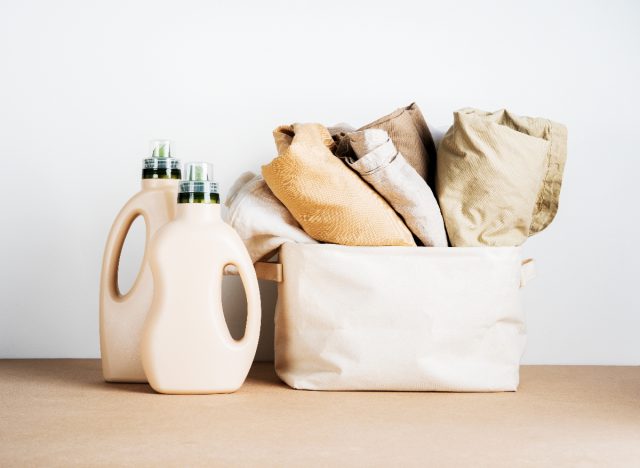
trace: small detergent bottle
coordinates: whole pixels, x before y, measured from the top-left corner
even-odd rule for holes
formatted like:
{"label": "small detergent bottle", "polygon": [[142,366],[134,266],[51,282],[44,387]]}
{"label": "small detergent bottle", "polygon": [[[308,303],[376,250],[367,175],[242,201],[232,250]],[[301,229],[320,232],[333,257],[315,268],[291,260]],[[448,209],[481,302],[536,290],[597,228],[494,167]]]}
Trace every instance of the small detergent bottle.
{"label": "small detergent bottle", "polygon": [[[176,218],[159,230],[152,240],[148,252],[150,266],[156,288],[143,333],[141,351],[145,373],[151,386],[160,393],[179,394],[232,393],[243,384],[254,358],[258,341],[261,317],[260,298],[257,278],[249,255],[241,239],[231,227],[221,220],[218,185],[211,181],[211,166],[206,163],[189,163],[186,168],[186,180],[180,182]],[[223,271],[227,265],[236,265],[243,283],[247,300],[247,319],[244,336],[236,341],[229,332],[223,312],[221,294]]]}
{"label": "small detergent bottle", "polygon": [[[170,142],[165,140],[152,141],[151,157],[143,160],[142,179],[142,189],[128,201],[117,216],[109,234],[104,253],[100,287],[100,339],[103,375],[106,380],[112,382],[146,382],[140,355],[140,343],[143,325],[153,297],[153,284],[151,272],[148,265],[148,249],[149,241],[156,231],[175,216],[178,185],[181,178],[181,167],[179,161],[171,157]],[[123,295],[118,289],[118,270],[120,256],[125,239],[133,222],[138,216],[142,216],[146,226],[146,236],[145,251],[140,270],[130,291]]]}

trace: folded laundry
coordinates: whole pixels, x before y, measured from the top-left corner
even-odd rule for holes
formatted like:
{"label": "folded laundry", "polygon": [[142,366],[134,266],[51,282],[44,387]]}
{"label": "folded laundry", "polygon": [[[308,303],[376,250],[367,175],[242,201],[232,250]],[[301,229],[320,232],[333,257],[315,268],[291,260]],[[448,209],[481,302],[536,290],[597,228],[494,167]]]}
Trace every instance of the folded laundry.
{"label": "folded laundry", "polygon": [[279,155],[270,163],[262,167],[262,173],[267,184],[276,197],[285,205],[307,234],[319,241],[347,245],[374,246],[415,246],[412,235],[397,214],[381,196],[333,155],[331,151],[335,144],[328,130],[320,124],[296,124],[277,128],[273,133]]}
{"label": "folded laundry", "polygon": [[308,243],[318,243],[312,238],[306,234],[284,205],[275,197],[261,176],[248,172],[240,176],[231,189],[225,204],[227,208],[226,221],[233,227],[243,240],[249,252],[252,262],[268,259],[273,256],[279,247],[285,242]]}
{"label": "folded laundry", "polygon": [[358,172],[365,181],[375,188],[403,218],[406,224],[416,237],[426,246],[446,247],[448,243],[442,215],[432,191],[412,166],[408,164],[404,157],[396,148],[386,131],[378,129],[369,129],[346,134],[345,140],[349,141],[356,158],[347,157],[343,160],[353,169]]}
{"label": "folded laundry", "polygon": [[[408,106],[400,108],[390,114],[360,128],[359,131],[374,128],[386,131],[400,153],[402,153],[406,160],[429,185],[435,190],[436,150],[432,136],[425,120],[417,104],[413,103]],[[341,142],[346,132],[331,132],[338,144],[337,154],[343,154],[348,150],[348,146]]]}
{"label": "folded laundry", "polygon": [[437,194],[449,237],[453,246],[516,246],[524,242],[528,237],[546,228],[557,212],[566,152],[567,131],[563,125],[542,118],[520,117],[502,109],[493,113],[473,109],[465,109],[454,113],[454,123],[444,137],[438,149]]}

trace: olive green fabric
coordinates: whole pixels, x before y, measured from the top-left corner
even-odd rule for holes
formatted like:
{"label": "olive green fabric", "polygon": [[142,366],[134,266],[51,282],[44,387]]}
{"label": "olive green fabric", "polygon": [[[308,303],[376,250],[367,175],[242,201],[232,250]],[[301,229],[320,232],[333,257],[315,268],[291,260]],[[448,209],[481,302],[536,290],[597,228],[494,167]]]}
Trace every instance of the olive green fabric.
{"label": "olive green fabric", "polygon": [[567,130],[563,125],[541,118],[519,117],[503,109],[492,113],[474,109],[465,109],[454,113],[454,123],[444,137],[438,150],[436,191],[452,246],[514,246],[522,244],[528,237],[546,228],[556,216],[567,150]]}

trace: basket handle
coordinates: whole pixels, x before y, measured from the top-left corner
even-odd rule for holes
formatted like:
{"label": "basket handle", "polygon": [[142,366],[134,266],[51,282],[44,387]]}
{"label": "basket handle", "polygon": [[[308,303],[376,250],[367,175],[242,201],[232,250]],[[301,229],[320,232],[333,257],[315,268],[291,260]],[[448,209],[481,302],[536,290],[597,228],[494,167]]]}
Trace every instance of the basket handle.
{"label": "basket handle", "polygon": [[[260,279],[277,282],[283,282],[283,271],[282,264],[278,263],[264,262],[256,262],[254,265],[258,279]],[[533,258],[527,258],[522,261],[521,266],[520,287],[523,287],[536,276],[535,262]]]}
{"label": "basket handle", "polygon": [[520,277],[520,288],[522,288],[531,280],[536,277],[535,262],[533,258],[529,258],[522,260],[521,266]]}
{"label": "basket handle", "polygon": [[[257,278],[259,279],[277,282],[279,283],[283,281],[283,271],[282,264],[269,262],[256,262],[254,266]],[[236,267],[232,265],[227,265],[224,270],[224,275],[238,275],[238,271]]]}
{"label": "basket handle", "polygon": [[283,282],[283,268],[281,263],[261,262],[256,262],[254,265],[256,272],[258,278],[260,279],[277,282]]}

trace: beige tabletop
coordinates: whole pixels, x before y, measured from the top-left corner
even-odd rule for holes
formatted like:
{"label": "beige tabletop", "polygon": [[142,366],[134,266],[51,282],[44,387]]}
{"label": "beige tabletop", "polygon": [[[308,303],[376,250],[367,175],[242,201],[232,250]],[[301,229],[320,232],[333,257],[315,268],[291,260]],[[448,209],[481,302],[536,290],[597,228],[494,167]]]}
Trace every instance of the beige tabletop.
{"label": "beige tabletop", "polygon": [[109,384],[102,382],[99,360],[0,360],[0,466],[301,466],[378,466],[382,467],[429,466],[499,467],[540,466],[640,466],[640,367],[578,367],[540,366],[523,367],[520,391],[516,393],[474,394],[428,393],[326,392],[294,391],[277,380],[271,363],[256,364],[244,386],[235,395],[173,396],[155,394],[146,384]]}

